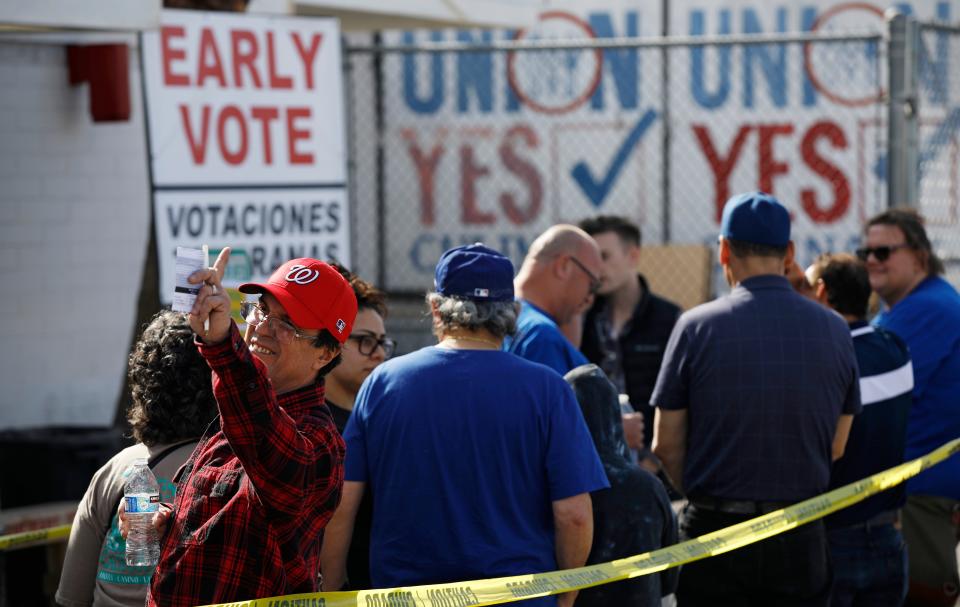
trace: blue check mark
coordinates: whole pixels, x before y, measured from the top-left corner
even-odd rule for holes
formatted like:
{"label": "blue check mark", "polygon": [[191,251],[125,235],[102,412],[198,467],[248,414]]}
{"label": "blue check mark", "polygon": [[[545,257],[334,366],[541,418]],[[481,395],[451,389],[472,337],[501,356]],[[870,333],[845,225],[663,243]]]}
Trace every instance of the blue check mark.
{"label": "blue check mark", "polygon": [[571,175],[594,206],[598,208],[602,205],[617,179],[629,156],[657,117],[656,111],[651,109],[644,114],[628,135],[617,151],[606,173],[599,182],[595,180],[591,171],[584,160],[574,165]]}

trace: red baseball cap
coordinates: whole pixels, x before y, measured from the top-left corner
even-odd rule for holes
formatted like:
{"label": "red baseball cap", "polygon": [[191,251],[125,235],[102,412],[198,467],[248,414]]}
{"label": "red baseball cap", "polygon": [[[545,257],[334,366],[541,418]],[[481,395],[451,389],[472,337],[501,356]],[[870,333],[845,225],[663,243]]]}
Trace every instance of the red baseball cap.
{"label": "red baseball cap", "polygon": [[290,319],[296,326],[306,329],[327,329],[342,345],[350,334],[357,314],[358,306],[353,289],[338,271],[324,262],[310,258],[297,258],[289,261],[280,266],[265,283],[244,283],[238,287],[241,292],[251,294],[269,293],[277,299],[284,308]]}

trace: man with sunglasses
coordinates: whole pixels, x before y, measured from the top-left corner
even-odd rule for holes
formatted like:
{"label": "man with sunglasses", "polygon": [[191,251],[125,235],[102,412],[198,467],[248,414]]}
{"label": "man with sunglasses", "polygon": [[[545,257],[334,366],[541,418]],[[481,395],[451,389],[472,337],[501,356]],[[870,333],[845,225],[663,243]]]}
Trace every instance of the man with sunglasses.
{"label": "man with sunglasses", "polygon": [[588,307],[600,286],[603,265],[598,244],[585,232],[576,226],[561,224],[549,228],[532,243],[515,280],[517,295],[522,305],[515,335],[504,340],[504,349],[532,361],[547,365],[562,375],[576,367],[588,363],[587,359],[561,331],[560,327],[568,324]]}
{"label": "man with sunglasses", "polygon": [[243,305],[247,326],[244,338],[230,316],[231,302],[221,284],[231,250],[224,249],[212,268],[196,271],[189,280],[202,285],[189,318],[200,352],[213,371],[213,389],[220,412],[175,480],[178,484],[174,508],[157,517],[157,527],[165,527],[160,558],[147,598],[147,605],[186,607],[316,591],[321,536],[336,507],[342,489],[344,444],[324,403],[324,376],[339,363],[341,347],[351,333],[357,310],[356,299],[347,281],[332,267],[315,259],[294,259],[282,265],[266,282],[241,284],[241,292],[260,295],[259,302]]}
{"label": "man with sunglasses", "polygon": [[[865,262],[871,286],[885,305],[873,324],[895,333],[907,343],[912,359],[914,379],[913,402],[908,425],[905,458],[910,459],[923,455],[960,435],[960,293],[941,276],[945,270],[943,262],[934,252],[924,226],[924,220],[914,209],[889,209],[870,219],[865,226],[865,246],[856,252]],[[921,473],[907,483],[907,503],[902,512],[904,537],[909,555],[910,589],[907,604],[953,606],[960,595],[960,579],[956,556],[960,507],[960,457],[956,456]]]}

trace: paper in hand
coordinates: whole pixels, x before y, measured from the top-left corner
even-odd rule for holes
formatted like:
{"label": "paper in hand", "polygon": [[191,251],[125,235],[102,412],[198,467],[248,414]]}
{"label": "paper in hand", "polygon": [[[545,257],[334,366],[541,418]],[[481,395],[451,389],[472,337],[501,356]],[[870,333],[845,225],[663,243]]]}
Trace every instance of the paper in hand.
{"label": "paper in hand", "polygon": [[172,303],[172,310],[186,313],[190,312],[195,302],[198,292],[204,283],[192,284],[186,279],[196,271],[209,266],[209,257],[207,245],[203,245],[201,249],[196,249],[178,246],[176,254],[176,283]]}

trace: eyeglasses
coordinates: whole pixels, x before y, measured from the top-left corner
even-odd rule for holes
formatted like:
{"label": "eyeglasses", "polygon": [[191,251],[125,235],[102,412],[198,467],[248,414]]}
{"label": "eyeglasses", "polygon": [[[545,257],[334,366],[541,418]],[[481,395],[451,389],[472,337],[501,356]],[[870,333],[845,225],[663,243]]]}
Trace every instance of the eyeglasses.
{"label": "eyeglasses", "polygon": [[902,244],[874,247],[865,247],[856,249],[856,255],[861,261],[866,262],[869,257],[872,253],[876,260],[880,262],[884,262],[889,259],[890,255],[897,250],[910,247],[911,246],[903,242]]}
{"label": "eyeglasses", "polygon": [[287,344],[291,343],[295,339],[306,339],[315,340],[318,336],[304,333],[292,324],[286,321],[271,316],[262,308],[258,302],[248,302],[241,302],[240,308],[241,314],[247,323],[255,328],[266,322],[269,331],[282,343]]}
{"label": "eyeglasses", "polygon": [[578,267],[587,275],[590,280],[590,293],[593,294],[597,293],[601,285],[601,281],[579,260],[574,256],[571,255],[570,258],[575,264]]}
{"label": "eyeglasses", "polygon": [[395,351],[397,344],[395,340],[385,337],[379,339],[375,336],[370,334],[353,334],[347,338],[357,342],[358,351],[365,356],[372,356],[378,346],[384,349],[385,358],[389,358]]}

